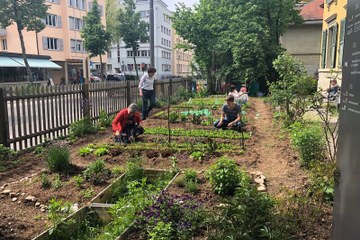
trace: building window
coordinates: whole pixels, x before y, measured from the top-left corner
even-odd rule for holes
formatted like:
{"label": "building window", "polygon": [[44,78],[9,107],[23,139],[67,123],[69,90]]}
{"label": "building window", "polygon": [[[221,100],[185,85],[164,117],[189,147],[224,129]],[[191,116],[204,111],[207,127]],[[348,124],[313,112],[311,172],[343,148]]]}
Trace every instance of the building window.
{"label": "building window", "polygon": [[60,3],[60,0],[47,0],[47,2],[58,4]]}
{"label": "building window", "polygon": [[2,46],[1,50],[6,51],[7,51],[7,39],[1,39],[1,48]]}
{"label": "building window", "polygon": [[110,58],[112,58],[112,53],[110,49],[107,53],[107,57]]}
{"label": "building window", "polygon": [[45,19],[45,23],[47,26],[60,27],[62,26],[61,17],[61,16],[54,15],[52,14],[48,14]]}
{"label": "building window", "polygon": [[336,66],[337,46],[337,30],[338,28],[336,23],[335,25],[329,28],[326,35],[327,35],[327,39],[325,38],[326,43],[325,44],[324,55],[322,56],[325,56],[325,68],[335,68]]}
{"label": "building window", "polygon": [[150,13],[150,11],[148,10],[142,10],[144,11],[139,11],[141,18],[145,18],[149,17]]}
{"label": "building window", "polygon": [[78,8],[84,10],[85,10],[85,0],[68,0],[68,5],[71,7]]}
{"label": "building window", "polygon": [[343,19],[340,24],[340,34],[339,47],[338,62],[338,66],[341,67],[343,66],[343,57],[344,45],[345,29],[345,21],[346,23],[345,19]]}
{"label": "building window", "polygon": [[82,40],[71,39],[70,42],[70,48],[72,52],[85,52],[84,44]]}
{"label": "building window", "polygon": [[43,37],[43,49],[46,50],[54,50],[63,51],[63,40],[61,39],[55,38]]}
{"label": "building window", "polygon": [[78,30],[78,31],[82,30],[83,26],[84,26],[84,22],[83,20],[79,18],[69,17],[69,29],[72,30]]}
{"label": "building window", "polygon": [[133,51],[127,51],[127,57],[133,57]]}

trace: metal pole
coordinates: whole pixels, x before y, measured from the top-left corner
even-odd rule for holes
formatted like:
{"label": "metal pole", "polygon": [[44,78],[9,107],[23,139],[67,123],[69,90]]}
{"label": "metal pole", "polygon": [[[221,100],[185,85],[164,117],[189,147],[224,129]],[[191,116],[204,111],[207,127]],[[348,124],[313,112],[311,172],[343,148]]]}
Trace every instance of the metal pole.
{"label": "metal pole", "polygon": [[150,29],[149,27],[150,33],[150,63],[151,67],[155,67],[155,59],[154,42],[154,0],[150,0]]}

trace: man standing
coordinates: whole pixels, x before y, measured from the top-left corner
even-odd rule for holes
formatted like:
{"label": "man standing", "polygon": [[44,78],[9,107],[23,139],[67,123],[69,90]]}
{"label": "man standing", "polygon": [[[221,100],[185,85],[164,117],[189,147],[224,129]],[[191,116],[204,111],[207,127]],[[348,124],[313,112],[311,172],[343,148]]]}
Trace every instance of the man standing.
{"label": "man standing", "polygon": [[213,123],[214,127],[219,128],[225,129],[230,128],[234,129],[239,130],[241,126],[241,108],[238,104],[234,103],[234,96],[230,95],[231,96],[227,96],[226,101],[227,103],[223,105],[222,109],[222,113],[220,119]]}
{"label": "man standing", "polygon": [[129,143],[134,141],[136,137],[144,133],[144,131],[143,127],[139,125],[141,121],[140,116],[140,115],[137,109],[137,105],[135,103],[131,103],[128,108],[123,109],[117,114],[112,123],[112,128],[115,135],[115,141],[118,142]]}
{"label": "man standing", "polygon": [[[145,120],[148,116],[149,113],[154,106],[155,104],[155,97],[154,84],[156,69],[152,67],[150,67],[147,72],[147,73],[143,75],[140,81],[139,86],[139,93],[142,98],[143,103],[142,110],[142,120]],[[149,106],[148,107],[148,102],[150,102]]]}

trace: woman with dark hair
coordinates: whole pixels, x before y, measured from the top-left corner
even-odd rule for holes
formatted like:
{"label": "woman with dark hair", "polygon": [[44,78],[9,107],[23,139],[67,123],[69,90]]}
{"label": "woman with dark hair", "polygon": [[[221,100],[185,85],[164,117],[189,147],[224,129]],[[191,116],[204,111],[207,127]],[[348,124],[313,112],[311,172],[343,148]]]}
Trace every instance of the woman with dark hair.
{"label": "woman with dark hair", "polygon": [[[142,108],[142,120],[145,120],[155,104],[155,97],[154,84],[156,69],[152,67],[150,67],[147,72],[143,75],[141,79],[138,87],[139,89],[139,93],[142,98],[143,103]],[[149,106],[148,102],[150,102]]]}

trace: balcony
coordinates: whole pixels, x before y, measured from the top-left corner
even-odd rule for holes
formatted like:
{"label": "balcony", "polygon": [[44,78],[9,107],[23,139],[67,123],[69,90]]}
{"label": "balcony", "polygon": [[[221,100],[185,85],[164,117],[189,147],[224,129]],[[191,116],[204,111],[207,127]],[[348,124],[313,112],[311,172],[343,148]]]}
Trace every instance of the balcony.
{"label": "balcony", "polygon": [[0,37],[5,37],[7,33],[6,34],[6,29],[0,28]]}

